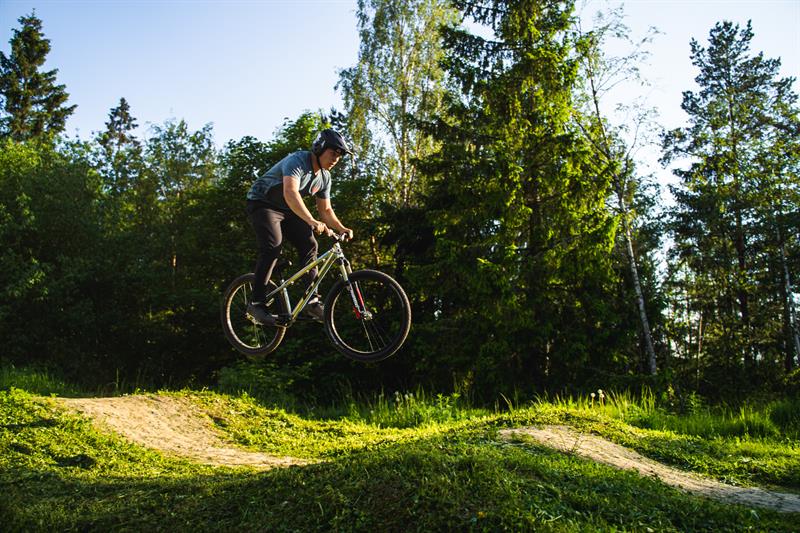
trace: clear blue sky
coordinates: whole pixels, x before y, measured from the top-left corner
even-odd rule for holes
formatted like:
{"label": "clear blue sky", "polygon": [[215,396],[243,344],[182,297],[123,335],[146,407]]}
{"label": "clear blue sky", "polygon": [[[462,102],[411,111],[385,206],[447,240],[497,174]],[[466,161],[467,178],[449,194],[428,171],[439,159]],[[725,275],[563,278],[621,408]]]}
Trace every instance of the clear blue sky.
{"label": "clear blue sky", "polygon": [[[356,0],[252,0],[248,1],[150,0],[0,0],[0,50],[8,53],[12,28],[18,28],[17,18],[35,9],[52,46],[46,68],[59,68],[58,81],[66,85],[71,102],[79,106],[68,124],[68,133],[86,138],[103,128],[109,111],[125,96],[142,129],[170,118],[185,119],[193,130],[213,122],[217,145],[250,134],[267,141],[286,117],[295,118],[306,109],[341,107],[341,98],[334,88],[340,69],[355,64],[359,45],[355,18]],[[658,108],[663,126],[678,127],[684,119],[680,109],[681,91],[692,88],[695,74],[689,59],[689,38],[705,42],[713,23],[725,19],[744,24],[752,18],[755,35],[753,49],[771,57],[782,57],[784,75],[800,76],[800,0],[630,0],[624,4],[628,24],[637,37],[653,25],[662,32],[651,46],[652,57],[644,72],[654,86],[646,90],[650,104]],[[586,12],[620,3],[590,0]],[[621,100],[632,94],[620,93]]]}
{"label": "clear blue sky", "polygon": [[185,119],[193,130],[212,122],[218,144],[250,134],[267,141],[286,117],[296,118],[305,109],[341,107],[341,100],[334,89],[339,70],[355,63],[358,50],[354,1],[174,1],[112,0],[100,1],[0,0],[0,49],[8,53],[12,29],[19,27],[17,19],[34,8],[52,47],[46,68],[59,68],[58,81],[66,85],[72,103],[79,106],[67,126],[68,133],[86,138],[94,131],[103,130],[109,110],[125,96],[140,126],[163,123],[168,118]]}

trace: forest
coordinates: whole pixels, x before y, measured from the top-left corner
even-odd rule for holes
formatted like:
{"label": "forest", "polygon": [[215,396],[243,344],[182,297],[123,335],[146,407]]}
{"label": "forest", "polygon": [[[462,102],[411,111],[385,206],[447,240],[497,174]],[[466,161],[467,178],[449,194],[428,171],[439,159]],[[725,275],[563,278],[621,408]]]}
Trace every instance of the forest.
{"label": "forest", "polygon": [[[800,270],[800,125],[794,79],[780,77],[780,60],[751,49],[753,28],[721,21],[690,45],[697,90],[687,79],[681,107],[690,120],[682,127],[656,133],[663,163],[675,166],[676,185],[666,190],[636,161],[637,131],[655,127],[647,110],[633,105],[624,124],[604,113],[604,100],[617,81],[634,78],[641,48],[634,46],[629,56],[613,57],[604,50],[606,41],[629,31],[613,13],[588,30],[577,23],[573,1],[358,0],[359,61],[340,73],[343,109],[312,110],[286,121],[271,139],[240,138],[217,145],[211,124],[194,131],[184,120],[170,119],[139,134],[136,115],[123,94],[94,138],[68,137],[64,128],[75,108],[56,70],[43,69],[51,48],[46,23],[34,14],[22,15],[10,33],[10,52],[0,60],[0,364],[47,369],[84,386],[104,390],[125,387],[208,386],[227,379],[252,379],[271,395],[327,401],[348,394],[418,388],[466,395],[478,403],[514,396],[650,388],[682,405],[693,397],[713,402],[800,395],[800,333],[797,322],[797,275]],[[356,152],[335,170],[332,204],[357,237],[346,249],[354,266],[386,271],[402,284],[412,303],[413,325],[404,349],[383,363],[360,365],[337,354],[317,324],[299,324],[266,363],[247,363],[225,341],[219,319],[221,292],[234,277],[253,269],[256,240],[245,213],[245,194],[254,180],[284,156],[307,148],[324,126],[343,131]],[[476,25],[491,29],[491,38],[470,31]]]}

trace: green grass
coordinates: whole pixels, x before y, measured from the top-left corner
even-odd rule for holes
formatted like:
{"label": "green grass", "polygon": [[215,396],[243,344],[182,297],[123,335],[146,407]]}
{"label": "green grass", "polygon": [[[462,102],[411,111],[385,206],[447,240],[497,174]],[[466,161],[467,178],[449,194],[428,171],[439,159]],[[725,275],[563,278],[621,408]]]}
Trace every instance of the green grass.
{"label": "green grass", "polygon": [[[537,424],[566,424],[600,434],[668,462],[724,479],[731,471],[739,483],[771,483],[789,490],[800,488],[796,478],[800,457],[797,447],[775,436],[757,439],[719,436],[711,440],[675,432],[634,427],[607,406],[581,406],[582,400],[537,403],[503,412],[455,408],[462,400],[457,397],[387,395],[345,406],[336,418],[306,417],[264,405],[250,396],[188,391],[166,393],[194,401],[230,439],[250,449],[312,460],[310,465],[262,471],[245,468],[209,467],[162,455],[95,429],[85,418],[60,410],[52,400],[13,388],[0,392],[0,521],[8,531],[54,530],[207,531],[251,530],[276,531],[439,531],[443,530],[642,531],[795,531],[800,516],[722,504],[683,493],[653,480],[535,445],[505,442],[497,438],[497,429]],[[631,400],[627,414],[645,407]]]}
{"label": "green grass", "polygon": [[800,439],[800,399],[785,399],[758,406],[747,404],[734,408],[723,406],[707,407],[695,396],[690,396],[687,413],[678,414],[659,407],[653,393],[645,389],[636,398],[628,392],[618,393],[604,392],[604,398],[584,396],[577,398],[566,398],[556,397],[551,400],[544,398],[543,403],[549,402],[571,410],[600,413],[610,417],[620,419],[638,427],[672,431],[683,434],[707,438],[720,437],[752,437],[783,438],[794,440]]}
{"label": "green grass", "polygon": [[800,491],[800,445],[793,416],[800,410],[800,402],[788,400],[773,402],[758,408],[747,405],[735,410],[723,407],[713,408],[697,405],[691,413],[679,415],[658,407],[652,394],[645,390],[637,399],[628,393],[606,393],[602,403],[589,397],[544,399],[537,402],[540,410],[554,409],[575,416],[578,420],[576,424],[664,463],[707,475],[728,483],[739,485],[775,485],[787,488],[791,491]]}
{"label": "green grass", "polygon": [[71,396],[78,394],[77,388],[71,386],[48,371],[43,369],[23,368],[21,369],[9,364],[0,364],[0,390],[7,390],[14,387],[39,395],[46,396],[50,395]]}

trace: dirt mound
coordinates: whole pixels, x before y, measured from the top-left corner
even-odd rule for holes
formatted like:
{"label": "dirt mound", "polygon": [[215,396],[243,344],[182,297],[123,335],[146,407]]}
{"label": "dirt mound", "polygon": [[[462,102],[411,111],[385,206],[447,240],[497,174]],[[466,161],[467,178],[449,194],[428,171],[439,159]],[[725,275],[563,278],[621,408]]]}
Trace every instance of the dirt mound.
{"label": "dirt mound", "polygon": [[729,503],[734,503],[752,507],[760,507],[773,509],[784,512],[800,512],[800,496],[794,494],[774,492],[758,488],[736,487],[667,466],[645,457],[634,451],[594,435],[580,433],[570,427],[562,426],[548,426],[543,428],[530,427],[500,431],[501,437],[508,441],[517,436],[527,436],[544,445],[561,451],[575,454],[622,469],[634,470],[645,476],[655,476],[665,483],[683,490]]}
{"label": "dirt mound", "polygon": [[76,399],[57,399],[60,404],[86,415],[135,443],[206,464],[222,466],[249,466],[259,468],[280,467],[307,463],[300,459],[288,457],[278,457],[242,449],[225,440],[213,425],[208,416],[188,400],[175,397],[134,395],[121,397]]}

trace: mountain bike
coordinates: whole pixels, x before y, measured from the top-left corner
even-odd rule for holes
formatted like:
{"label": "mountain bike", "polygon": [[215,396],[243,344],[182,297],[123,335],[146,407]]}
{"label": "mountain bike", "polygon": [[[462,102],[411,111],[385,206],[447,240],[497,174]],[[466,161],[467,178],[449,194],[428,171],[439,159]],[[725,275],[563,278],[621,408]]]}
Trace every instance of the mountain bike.
{"label": "mountain bike", "polygon": [[[224,293],[221,314],[224,334],[234,348],[252,360],[261,360],[280,345],[289,327],[303,318],[300,314],[315,294],[324,278],[337,266],[340,279],[334,284],[324,299],[323,321],[328,337],[339,352],[352,359],[365,362],[382,360],[396,353],[406,340],[411,326],[411,310],[408,298],[400,284],[387,274],[374,270],[353,271],[341,248],[347,236],[331,233],[334,242],[331,248],[287,279],[283,278],[283,270],[292,263],[282,258],[275,266],[273,276],[279,278],[279,283],[269,282],[267,289],[267,310],[276,317],[275,325],[261,325],[246,313],[255,280],[254,273],[243,274],[230,283]],[[319,268],[318,275],[311,286],[306,290],[295,306],[291,303],[288,288],[315,267]]]}

